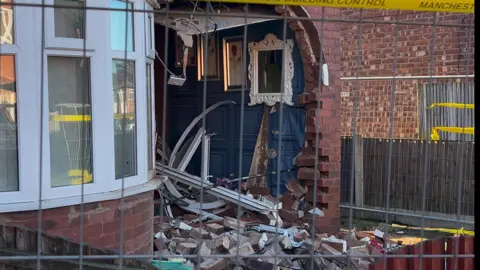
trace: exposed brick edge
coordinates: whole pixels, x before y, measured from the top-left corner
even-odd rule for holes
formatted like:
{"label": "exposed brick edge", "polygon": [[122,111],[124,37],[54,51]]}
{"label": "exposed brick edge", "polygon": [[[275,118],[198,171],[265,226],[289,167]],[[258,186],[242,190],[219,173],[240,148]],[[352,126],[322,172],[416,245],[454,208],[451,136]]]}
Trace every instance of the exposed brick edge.
{"label": "exposed brick edge", "polygon": [[[339,78],[340,74],[340,54],[338,26],[331,22],[320,24],[307,20],[291,20],[288,25],[295,34],[296,42],[298,44],[303,64],[305,84],[304,92],[300,98],[300,103],[304,104],[306,111],[305,143],[300,155],[296,160],[296,164],[299,169],[297,178],[305,181],[305,186],[311,190],[316,188],[318,192],[317,201],[317,206],[325,211],[325,217],[317,219],[315,223],[318,231],[323,232],[335,232],[339,230],[340,224],[340,145],[340,116],[339,112],[340,106],[340,99],[339,94],[341,87]],[[321,45],[325,60],[329,64],[330,86],[319,89],[318,80],[319,70],[315,55],[319,53],[313,51],[311,39],[319,39],[322,35]],[[304,7],[307,13],[301,16],[310,14],[314,15],[323,14],[327,16],[340,17],[339,9],[325,8],[324,12],[321,8]],[[289,6],[275,6],[275,12],[290,18],[298,17],[294,11]],[[318,145],[318,159],[317,187],[313,185],[315,178],[314,168],[315,164],[315,148]],[[318,144],[316,144],[316,131],[320,132]],[[308,196],[307,200],[313,200],[313,196]],[[324,29],[319,29],[321,24]],[[323,30],[323,35],[318,34]]]}

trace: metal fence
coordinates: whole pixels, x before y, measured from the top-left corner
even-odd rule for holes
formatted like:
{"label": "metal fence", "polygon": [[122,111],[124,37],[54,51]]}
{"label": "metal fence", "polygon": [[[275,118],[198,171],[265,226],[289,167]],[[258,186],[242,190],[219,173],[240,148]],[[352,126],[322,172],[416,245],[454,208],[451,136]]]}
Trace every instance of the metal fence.
{"label": "metal fence", "polygon": [[[426,84],[421,86],[419,103],[419,119],[421,119],[420,130],[423,132],[424,136],[428,136],[431,132],[431,128],[440,126],[449,127],[474,127],[474,109],[467,109],[447,107],[439,107],[431,106],[439,103],[456,104],[462,104],[462,102],[467,102],[467,104],[474,104],[474,96],[475,84],[471,82],[460,83],[438,83],[430,85]],[[447,133],[443,134],[443,140],[460,140],[459,135],[455,133]],[[464,140],[474,141],[474,135],[469,135]]]}
{"label": "metal fence", "polygon": [[[455,227],[454,221],[457,209],[456,192],[458,185],[458,166],[460,160],[464,160],[461,208],[461,221],[473,222],[475,196],[474,195],[474,142],[444,141],[439,142],[420,140],[393,140],[392,161],[392,178],[391,205],[395,212],[403,212],[415,215],[422,211],[421,181],[425,168],[422,163],[427,145],[430,149],[428,158],[429,166],[429,177],[428,190],[425,209],[429,216],[444,218],[451,218],[450,222],[436,220],[427,222],[429,227]],[[358,138],[357,145],[355,149],[355,161],[356,173],[354,177],[354,196],[353,200],[357,206],[369,207],[380,210],[385,204],[386,157],[388,156],[389,139]],[[351,137],[343,137],[342,168],[342,203],[348,203],[350,168],[353,156],[351,147],[352,142]],[[420,226],[420,221],[416,218],[400,217],[391,218],[397,222],[414,226]],[[473,230],[473,223],[471,224],[463,224],[464,227]],[[460,147],[465,147],[464,155],[460,157]],[[381,221],[382,217],[370,217]],[[363,213],[363,219],[368,215]]]}
{"label": "metal fence", "polygon": [[[420,221],[418,238],[427,239],[427,226],[438,221],[449,221],[456,230],[474,222],[462,219],[463,215],[473,215],[473,149],[465,134],[456,135],[457,142],[401,141],[397,139],[419,137],[418,101],[417,85],[432,89],[435,81],[450,80],[470,81],[473,70],[473,14],[438,20],[443,13],[382,11],[355,9],[315,8],[203,2],[110,1],[113,5],[89,4],[94,1],[1,1],[2,8],[18,11],[41,10],[30,18],[40,25],[40,33],[28,33],[40,38],[33,44],[41,68],[16,67],[19,83],[17,111],[20,127],[38,126],[33,149],[25,150],[26,137],[19,137],[19,175],[39,171],[36,181],[21,183],[18,192],[33,192],[23,202],[9,191],[0,196],[0,269],[61,269],[66,266],[81,269],[364,269],[473,269],[473,240],[468,236],[452,235],[410,246],[389,239],[393,226],[382,225],[374,232],[356,231],[358,212],[377,213],[386,225],[398,216],[414,218]],[[79,189],[69,195],[50,189],[45,170],[50,162],[47,153],[48,121],[91,121],[93,133],[93,172],[79,169],[61,171],[66,177],[87,178],[77,182]],[[109,86],[112,78],[101,69],[111,65],[110,56],[118,62],[130,62],[138,74],[124,71],[122,79],[112,83],[127,91],[127,81],[136,86],[118,103],[125,108],[115,118],[124,128],[114,134],[114,113],[112,109],[110,134],[100,133],[109,116],[103,109],[113,107],[112,93],[96,85]],[[64,55],[70,46],[76,50],[71,54],[83,59],[75,68],[93,67],[91,74],[76,78],[56,76],[67,81],[60,86],[47,83],[55,79],[46,63],[49,54]],[[49,110],[62,95],[48,96],[48,91],[78,89],[91,79],[93,83],[71,98],[82,104],[92,103],[92,114],[71,118],[51,114]],[[112,12],[124,13],[124,33],[110,34],[120,40],[113,52],[103,56],[104,44],[90,43],[90,36],[103,40],[103,25],[91,24],[89,19],[112,16],[111,25],[118,20]],[[65,29],[63,40],[48,43],[58,30],[49,18],[54,9],[85,11],[62,16],[76,18],[72,34]],[[459,56],[438,62],[437,50],[452,50],[438,45],[444,39],[458,46]],[[32,101],[21,92],[31,72],[40,94]],[[152,86],[140,81],[155,75],[154,99],[148,100],[145,90]],[[23,99],[40,115],[38,119],[27,119]],[[421,44],[417,45],[407,37],[423,30]],[[455,218],[432,216],[428,212],[442,210]],[[122,133],[123,148],[110,141]],[[468,95],[459,95],[457,103],[470,103]],[[21,49],[0,51],[0,55],[22,53]],[[78,156],[90,155],[90,150],[80,146]],[[352,137],[342,144],[341,128]],[[156,136],[162,141],[155,146],[146,144]],[[3,23],[0,34],[16,27]],[[457,61],[457,68],[443,72],[443,68]],[[148,160],[149,150],[157,152],[157,160]],[[150,164],[155,164],[154,177],[148,179]],[[368,138],[370,134],[384,134],[382,140]],[[456,39],[444,36],[451,32],[460,33]],[[447,201],[436,203],[437,196],[446,196]],[[23,34],[17,31],[13,37],[21,39]],[[11,83],[4,75],[1,84]],[[140,20],[132,14],[145,14]],[[178,47],[178,32],[183,45]],[[401,212],[412,208],[416,213]],[[154,3],[152,10],[144,7]]]}

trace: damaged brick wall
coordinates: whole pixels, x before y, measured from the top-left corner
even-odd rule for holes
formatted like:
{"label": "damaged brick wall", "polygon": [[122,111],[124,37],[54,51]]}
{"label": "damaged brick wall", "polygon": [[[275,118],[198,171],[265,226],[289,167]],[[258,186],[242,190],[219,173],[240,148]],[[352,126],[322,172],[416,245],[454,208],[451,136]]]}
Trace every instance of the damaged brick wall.
{"label": "damaged brick wall", "polygon": [[[414,76],[429,75],[430,67],[430,57],[433,38],[432,24],[434,20],[434,12],[428,12],[365,10],[362,14],[363,19],[390,21],[397,20],[424,23],[430,25],[408,25],[382,24],[364,23],[362,32],[361,59],[359,76],[393,76],[393,69],[396,31],[398,28],[397,71],[396,76]],[[435,26],[434,67],[433,71],[434,75],[460,75],[473,74],[474,60],[474,29],[470,29],[468,34],[466,27],[449,27]],[[358,103],[357,127],[358,133],[365,137],[382,138],[388,138],[388,131],[390,119],[392,82],[383,80],[371,81],[358,81],[359,96]],[[430,80],[409,79],[411,80],[397,80],[396,87],[394,127],[394,138],[417,138],[419,133],[418,112],[418,86]],[[342,77],[350,77],[357,76],[356,71],[357,45],[359,25],[350,23],[341,23],[341,70]],[[342,135],[351,135],[353,115],[355,81],[343,81],[342,86],[341,111],[341,121]],[[474,20],[474,14],[437,13],[436,19],[438,24],[471,24]],[[344,18],[356,20],[360,18],[360,11],[344,9],[340,15]],[[469,72],[467,70],[467,50],[470,50]],[[434,81],[449,82],[459,81],[456,79],[443,79]]]}
{"label": "damaged brick wall", "polygon": [[[127,254],[150,254],[153,249],[153,192],[147,192],[124,198],[124,252]],[[84,222],[83,226],[84,238],[83,242],[89,244],[94,247],[110,249],[115,251],[119,250],[120,244],[120,199],[84,204]],[[80,205],[62,207],[42,210],[42,231],[51,235],[64,237],[76,243],[80,243]],[[6,213],[0,214],[0,223],[6,225],[24,227],[34,230],[38,229],[38,211],[23,211],[25,212]]]}
{"label": "damaged brick wall", "polygon": [[[339,230],[340,222],[340,180],[339,176],[340,168],[340,116],[339,112],[340,106],[340,46],[339,25],[332,22],[318,22],[294,20],[289,22],[289,26],[295,33],[297,42],[302,56],[305,81],[304,93],[300,98],[300,103],[304,104],[307,111],[306,117],[305,144],[300,156],[296,160],[296,164],[299,169],[297,177],[309,189],[305,198],[307,202],[312,203],[315,188],[317,191],[317,207],[324,211],[324,217],[316,216],[315,225],[319,232],[335,232]],[[308,16],[316,18],[337,18],[341,15],[339,9],[314,7],[304,7],[304,11],[292,7],[295,13],[290,8],[286,10],[289,16]],[[329,87],[319,86],[319,64],[321,54],[322,49],[324,59],[320,60],[329,65],[329,77],[330,83]],[[316,134],[319,130],[318,155],[318,174],[314,174],[315,160]],[[305,215],[304,221],[311,224],[313,219],[312,215]],[[282,13],[284,7],[276,7],[277,12]],[[318,181],[316,187],[314,184],[316,175]]]}

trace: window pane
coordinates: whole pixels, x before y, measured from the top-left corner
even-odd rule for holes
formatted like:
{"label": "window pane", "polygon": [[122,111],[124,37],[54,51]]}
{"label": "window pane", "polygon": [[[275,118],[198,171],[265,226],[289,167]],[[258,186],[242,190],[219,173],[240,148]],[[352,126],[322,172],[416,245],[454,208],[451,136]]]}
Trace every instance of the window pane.
{"label": "window pane", "polygon": [[17,124],[16,121],[16,87],[15,64],[15,57],[3,55],[0,58],[0,192],[9,191],[19,191],[18,172]]}
{"label": "window pane", "polygon": [[137,175],[136,142],[136,127],[135,104],[135,65],[134,61],[117,60],[113,60],[112,70],[114,109],[114,128],[115,160],[115,171],[116,179]]}
{"label": "window pane", "polygon": [[83,39],[85,36],[84,26],[85,14],[85,10],[83,9],[85,2],[76,0],[55,0],[54,3],[55,5],[64,6],[75,7],[73,8],[54,8],[55,37],[74,38]]}
{"label": "window pane", "polygon": [[[13,44],[14,42],[14,37],[13,24],[14,22],[13,7],[8,5],[2,5],[0,9],[1,14],[0,15],[1,20],[0,21],[0,44]],[[0,2],[5,3],[12,3],[12,0],[0,0]]]}
{"label": "window pane", "polygon": [[147,130],[148,160],[148,169],[153,169],[153,155],[154,147],[152,143],[153,141],[152,119],[152,88],[151,69],[151,65],[147,63],[146,68],[146,72],[147,76],[146,80],[147,90]]}
{"label": "window pane", "polygon": [[50,140],[50,155],[51,183],[52,187],[75,185],[82,184],[82,178],[84,183],[88,183],[93,182],[92,143],[91,107],[90,86],[90,68],[88,59],[69,57],[54,57],[50,56],[48,59],[48,89],[50,120],[49,126]]}
{"label": "window pane", "polygon": [[[111,46],[112,50],[126,51],[134,51],[133,32],[133,11],[129,12],[127,17],[126,11],[111,11]],[[114,0],[110,0],[110,7],[118,9],[126,9],[133,10],[133,4],[131,3],[126,4],[126,1]]]}

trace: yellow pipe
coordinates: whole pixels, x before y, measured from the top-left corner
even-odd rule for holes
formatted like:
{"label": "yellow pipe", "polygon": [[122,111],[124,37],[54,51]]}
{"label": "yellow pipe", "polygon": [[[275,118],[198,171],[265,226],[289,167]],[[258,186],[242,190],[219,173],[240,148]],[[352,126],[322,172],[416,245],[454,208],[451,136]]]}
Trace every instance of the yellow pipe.
{"label": "yellow pipe", "polygon": [[[453,234],[461,235],[465,235],[474,236],[475,233],[473,231],[465,230],[463,227],[459,229],[455,229],[437,228],[424,228],[422,229],[426,231],[435,231]],[[416,230],[421,230],[422,228],[416,227],[412,227],[395,224],[392,224],[392,227],[399,228],[411,229]]]}
{"label": "yellow pipe", "polygon": [[433,127],[431,133],[431,139],[434,140],[439,140],[440,138],[438,131],[442,131],[456,133],[473,135],[474,133],[474,128],[472,127],[444,127],[440,126],[438,127]]}
{"label": "yellow pipe", "polygon": [[437,106],[438,107],[449,107],[463,109],[474,109],[474,104],[470,104],[456,103],[432,103],[429,107],[429,109],[431,109]]}

